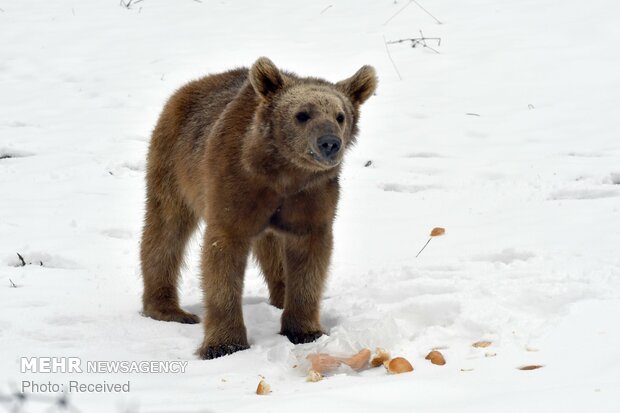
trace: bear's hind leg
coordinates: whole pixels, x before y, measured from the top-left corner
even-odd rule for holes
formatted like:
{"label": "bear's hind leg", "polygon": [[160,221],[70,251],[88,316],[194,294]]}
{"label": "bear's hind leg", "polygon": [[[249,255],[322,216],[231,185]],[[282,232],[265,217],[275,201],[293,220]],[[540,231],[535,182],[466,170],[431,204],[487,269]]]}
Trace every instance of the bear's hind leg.
{"label": "bear's hind leg", "polygon": [[146,214],[141,246],[141,262],[144,285],[143,300],[143,314],[154,319],[165,321],[172,321],[189,324],[195,324],[200,322],[199,317],[181,309],[179,305],[177,286],[180,268],[186,244],[197,223],[195,215],[180,201],[170,197],[164,198],[159,194],[155,195],[150,190],[147,195]]}
{"label": "bear's hind leg", "polygon": [[284,239],[277,235],[269,232],[254,242],[253,251],[257,261],[260,265],[269,289],[270,299],[271,305],[281,309],[284,307],[285,292],[285,278],[283,257],[285,252],[284,248]]}

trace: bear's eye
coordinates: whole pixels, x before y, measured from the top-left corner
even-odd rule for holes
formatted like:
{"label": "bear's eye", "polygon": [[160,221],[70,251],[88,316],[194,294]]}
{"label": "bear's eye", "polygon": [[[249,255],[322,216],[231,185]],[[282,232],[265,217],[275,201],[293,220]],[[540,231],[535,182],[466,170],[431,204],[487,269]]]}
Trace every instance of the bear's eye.
{"label": "bear's eye", "polygon": [[344,122],[345,118],[344,114],[341,113],[337,115],[336,119],[338,123],[342,124]]}
{"label": "bear's eye", "polygon": [[296,118],[299,122],[303,123],[309,120],[310,119],[310,115],[306,112],[301,111],[303,112],[299,112],[296,114]]}

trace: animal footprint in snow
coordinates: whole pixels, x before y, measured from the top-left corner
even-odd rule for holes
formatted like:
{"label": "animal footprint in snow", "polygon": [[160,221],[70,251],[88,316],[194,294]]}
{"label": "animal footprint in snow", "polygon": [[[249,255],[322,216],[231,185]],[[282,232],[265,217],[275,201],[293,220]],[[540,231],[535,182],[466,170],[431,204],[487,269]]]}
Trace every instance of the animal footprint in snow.
{"label": "animal footprint in snow", "polygon": [[606,182],[614,185],[620,185],[620,172],[613,172],[611,173],[610,173],[608,178]]}
{"label": "animal footprint in snow", "polygon": [[411,193],[415,193],[431,189],[437,188],[436,186],[430,185],[412,185],[391,183],[381,184],[380,187],[381,189],[387,192]]}
{"label": "animal footprint in snow", "polygon": [[32,154],[27,152],[14,150],[6,148],[0,148],[0,160],[25,157],[32,156]]}
{"label": "animal footprint in snow", "polygon": [[109,228],[102,230],[100,233],[111,238],[122,239],[129,239],[133,236],[132,235],[131,231],[121,228]]}
{"label": "animal footprint in snow", "polygon": [[619,196],[620,192],[610,190],[600,189],[589,189],[586,188],[582,189],[566,189],[557,191],[551,194],[549,200],[585,200],[605,198]]}

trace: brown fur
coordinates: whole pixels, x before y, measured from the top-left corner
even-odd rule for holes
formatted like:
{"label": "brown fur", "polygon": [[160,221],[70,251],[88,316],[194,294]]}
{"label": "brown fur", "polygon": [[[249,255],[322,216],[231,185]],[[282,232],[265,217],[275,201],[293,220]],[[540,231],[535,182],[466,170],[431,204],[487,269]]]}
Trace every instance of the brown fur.
{"label": "brown fur", "polygon": [[[199,318],[182,310],[178,304],[177,281],[185,246],[199,219],[205,219],[207,223],[202,250],[202,278],[206,311],[204,342],[197,352],[203,358],[214,358],[249,347],[242,312],[242,296],[244,272],[249,253],[253,252],[265,275],[272,304],[283,309],[281,332],[294,343],[310,342],[323,334],[319,319],[319,306],[332,250],[332,226],[338,201],[340,164],[344,152],[355,140],[360,105],[374,92],[377,82],[374,69],[366,65],[352,77],[336,84],[313,78],[304,78],[279,70],[268,58],[259,58],[250,70],[243,68],[208,76],[188,84],[176,92],[167,103],[153,132],[148,158],[146,215],[141,248],[141,261],[144,280],[143,314],[159,320],[198,323]],[[324,135],[337,136],[343,143],[334,159],[327,160],[317,155],[317,139]],[[300,121],[299,112],[308,114],[309,120]]]}

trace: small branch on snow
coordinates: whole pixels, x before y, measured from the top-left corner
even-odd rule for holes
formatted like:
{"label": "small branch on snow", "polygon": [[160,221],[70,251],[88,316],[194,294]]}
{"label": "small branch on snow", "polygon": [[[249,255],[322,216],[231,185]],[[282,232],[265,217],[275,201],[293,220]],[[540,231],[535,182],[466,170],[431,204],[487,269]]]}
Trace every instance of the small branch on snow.
{"label": "small branch on snow", "polygon": [[408,0],[410,1],[384,22],[383,25],[387,25],[388,23],[402,12],[409,6],[413,3],[417,5],[418,7],[435,20],[438,24],[442,24],[442,22],[440,21],[432,14],[421,5],[415,0]]}
{"label": "small branch on snow", "polygon": [[406,42],[408,41],[411,42],[411,48],[415,48],[419,46],[430,49],[436,53],[439,54],[437,50],[429,46],[426,42],[428,40],[436,41],[439,48],[441,42],[441,38],[435,37],[425,37],[420,29],[420,36],[422,37],[416,38],[408,38],[391,41],[386,44],[394,44]]}
{"label": "small branch on snow", "polygon": [[17,288],[17,286],[9,277],[9,280],[11,284],[11,288]]}
{"label": "small branch on snow", "polygon": [[402,77],[399,71],[397,66],[394,61],[390,53],[389,49],[388,44],[386,41],[385,36],[383,36],[384,43],[386,50],[388,56],[398,76],[401,81],[402,79]]}
{"label": "small branch on snow", "polygon": [[417,258],[430,242],[432,239],[432,237],[430,237],[426,243],[418,253],[417,252],[416,258]]}
{"label": "small branch on snow", "polygon": [[411,5],[412,1],[410,0],[407,4],[400,9],[382,24],[385,25],[386,25],[393,19],[403,11],[409,6]]}
{"label": "small branch on snow", "polygon": [[321,15],[333,6],[334,5],[330,5],[326,7],[320,12]]}
{"label": "small branch on snow", "polygon": [[26,266],[26,263],[22,255],[18,253],[17,254],[17,255],[21,263],[21,266]]}
{"label": "small branch on snow", "polygon": [[436,17],[423,7],[415,0],[410,0],[414,3],[422,10],[431,17],[439,24],[441,24],[443,23],[436,18]]}
{"label": "small branch on snow", "polygon": [[120,5],[125,8],[127,9],[131,9],[131,7],[135,4],[142,2],[144,0],[120,0]]}

